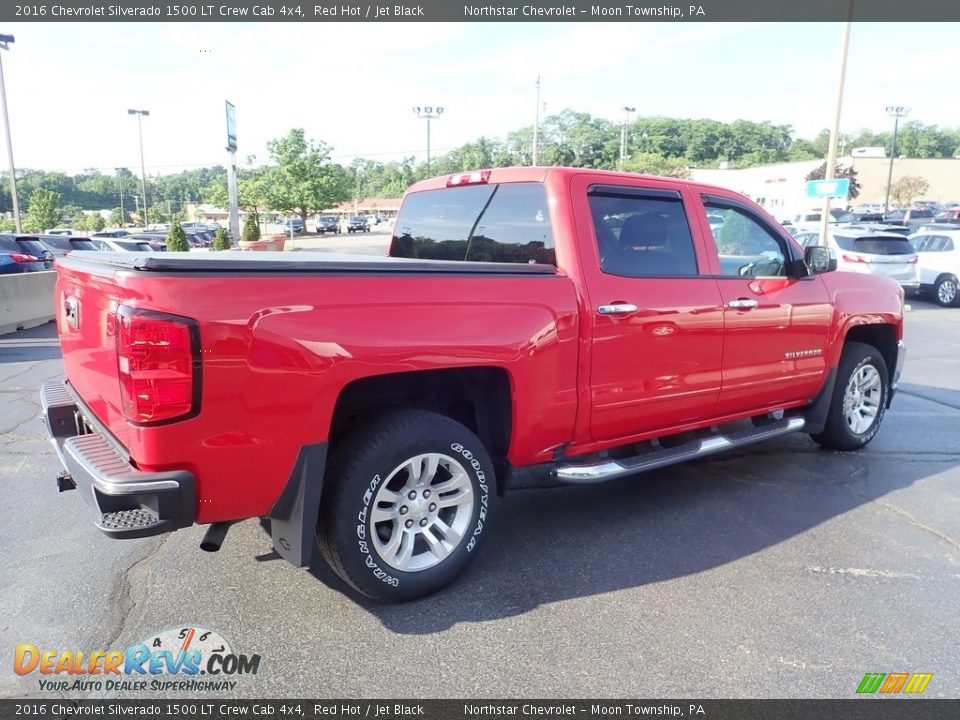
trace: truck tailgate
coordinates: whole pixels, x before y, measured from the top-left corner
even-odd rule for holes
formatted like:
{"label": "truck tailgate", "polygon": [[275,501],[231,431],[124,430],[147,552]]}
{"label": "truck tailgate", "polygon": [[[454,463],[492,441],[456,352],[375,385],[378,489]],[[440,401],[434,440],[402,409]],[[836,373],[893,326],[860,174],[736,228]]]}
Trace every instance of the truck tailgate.
{"label": "truck tailgate", "polygon": [[124,288],[117,284],[114,270],[68,267],[61,264],[58,269],[58,277],[55,297],[58,329],[67,377],[76,393],[90,411],[114,436],[124,447],[128,445],[128,426],[124,419],[120,384],[117,368],[117,352],[115,338],[115,313],[119,304],[128,298],[124,297]]}

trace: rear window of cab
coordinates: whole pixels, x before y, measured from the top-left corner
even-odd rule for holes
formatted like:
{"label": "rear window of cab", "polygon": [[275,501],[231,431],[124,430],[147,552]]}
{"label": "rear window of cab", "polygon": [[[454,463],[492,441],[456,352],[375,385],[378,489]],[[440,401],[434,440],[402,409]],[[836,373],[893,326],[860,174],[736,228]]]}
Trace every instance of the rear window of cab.
{"label": "rear window of cab", "polygon": [[545,188],[540,182],[471,185],[412,193],[406,197],[394,226],[390,255],[396,257],[460,261],[556,264],[555,246],[549,215]]}

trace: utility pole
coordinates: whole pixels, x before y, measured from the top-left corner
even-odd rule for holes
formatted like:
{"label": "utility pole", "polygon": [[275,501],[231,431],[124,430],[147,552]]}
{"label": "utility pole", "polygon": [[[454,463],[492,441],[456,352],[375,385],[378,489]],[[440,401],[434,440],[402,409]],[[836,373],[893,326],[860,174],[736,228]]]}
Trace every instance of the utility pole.
{"label": "utility pole", "polygon": [[532,165],[536,167],[539,163],[539,124],[540,102],[541,79],[538,74],[536,81],[536,100],[535,121],[533,131]]}
{"label": "utility pole", "polygon": [[119,192],[121,214],[120,219],[120,227],[125,228],[125,215],[123,195],[123,176],[121,172],[121,168],[116,168],[115,170],[117,174],[117,181]]}
{"label": "utility pole", "polygon": [[[837,148],[842,107],[843,96],[853,9],[853,0],[849,0],[847,20],[843,26],[841,61],[839,71],[834,119],[831,130],[824,179],[829,180],[834,178],[837,159]],[[828,246],[827,234],[829,229],[830,213],[830,198],[826,197],[824,201],[822,211],[819,245]]]}
{"label": "utility pole", "polygon": [[896,143],[899,119],[906,116],[910,111],[910,109],[902,106],[887,106],[886,113],[894,118],[894,128],[888,173],[884,211],[885,217],[889,210],[889,204],[892,181],[892,177],[895,155],[896,157]]}

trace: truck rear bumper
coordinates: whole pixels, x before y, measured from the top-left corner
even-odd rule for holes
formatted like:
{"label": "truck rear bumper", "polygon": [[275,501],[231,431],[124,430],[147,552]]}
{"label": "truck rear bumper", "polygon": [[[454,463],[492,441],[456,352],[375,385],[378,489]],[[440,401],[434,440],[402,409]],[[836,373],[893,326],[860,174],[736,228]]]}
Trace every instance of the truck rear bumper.
{"label": "truck rear bumper", "polygon": [[145,472],[138,470],[107,435],[107,431],[98,427],[83,410],[67,383],[61,380],[46,382],[40,392],[43,414],[50,439],[69,477],[69,482],[61,479],[61,490],[72,483],[94,510],[96,527],[109,536],[117,538],[135,538],[151,536],[192,525],[195,517],[195,478],[189,471]]}

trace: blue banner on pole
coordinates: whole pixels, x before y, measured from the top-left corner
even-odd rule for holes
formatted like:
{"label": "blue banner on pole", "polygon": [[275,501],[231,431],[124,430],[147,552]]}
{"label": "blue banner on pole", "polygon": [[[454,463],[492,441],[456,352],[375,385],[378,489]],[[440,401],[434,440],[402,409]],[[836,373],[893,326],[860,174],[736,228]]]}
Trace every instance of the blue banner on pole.
{"label": "blue banner on pole", "polygon": [[818,180],[808,181],[806,185],[806,193],[809,198],[846,198],[849,192],[850,181],[846,178],[835,178],[827,180]]}

